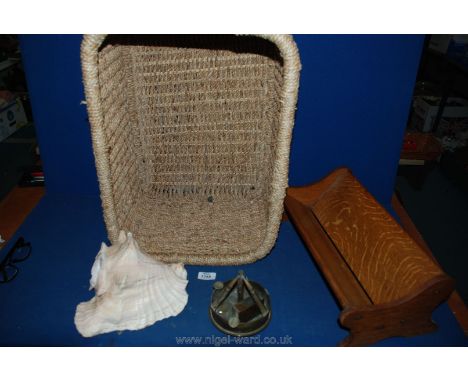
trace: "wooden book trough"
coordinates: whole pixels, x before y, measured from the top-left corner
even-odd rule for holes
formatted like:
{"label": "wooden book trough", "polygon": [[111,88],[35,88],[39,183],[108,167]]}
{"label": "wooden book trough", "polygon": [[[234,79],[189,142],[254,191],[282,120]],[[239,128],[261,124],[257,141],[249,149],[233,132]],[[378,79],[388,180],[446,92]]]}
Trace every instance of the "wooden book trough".
{"label": "wooden book trough", "polygon": [[432,311],[449,296],[454,289],[454,282],[442,271],[438,265],[408,234],[356,179],[348,169],[343,168],[335,171],[322,180],[312,185],[288,189],[285,204],[288,214],[317,263],[342,308],[338,321],[351,332],[339,345],[356,346],[367,345],[386,338],[396,336],[412,336],[434,331],[437,327],[431,320]]}

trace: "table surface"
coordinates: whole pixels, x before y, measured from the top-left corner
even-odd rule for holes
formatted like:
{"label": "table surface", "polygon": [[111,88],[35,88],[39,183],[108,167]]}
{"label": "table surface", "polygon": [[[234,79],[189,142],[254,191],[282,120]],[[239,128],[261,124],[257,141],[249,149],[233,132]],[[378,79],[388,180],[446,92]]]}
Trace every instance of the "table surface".
{"label": "table surface", "polygon": [[[33,251],[29,259],[19,264],[20,272],[13,282],[0,285],[0,345],[91,346],[169,346],[192,345],[202,346],[225,345],[261,345],[334,346],[348,333],[338,325],[339,308],[326,284],[290,222],[282,223],[277,243],[272,252],[265,258],[255,263],[239,267],[187,266],[189,282],[188,287],[189,301],[183,312],[176,317],[168,318],[142,330],[109,333],[90,338],[83,338],[76,330],[73,319],[77,304],[92,297],[94,293],[88,290],[91,266],[102,242],[106,237],[99,199],[67,195],[46,195],[28,217],[15,236],[0,254],[2,259],[17,236],[23,236],[32,243]],[[259,282],[270,291],[272,303],[272,319],[270,325],[255,337],[239,340],[224,335],[212,325],[208,317],[208,309],[213,281],[197,280],[198,272],[216,272],[218,281],[233,278],[239,269],[243,269],[251,280]],[[433,317],[440,330],[426,335],[408,338],[393,338],[379,342],[377,346],[468,346],[468,341],[446,303],[435,310]]]}

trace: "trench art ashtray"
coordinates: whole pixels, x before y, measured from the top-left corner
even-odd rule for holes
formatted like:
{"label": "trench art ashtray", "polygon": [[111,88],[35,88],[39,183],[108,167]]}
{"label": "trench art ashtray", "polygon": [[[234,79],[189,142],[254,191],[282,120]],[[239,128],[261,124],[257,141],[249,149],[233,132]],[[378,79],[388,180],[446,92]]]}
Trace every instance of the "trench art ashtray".
{"label": "trench art ashtray", "polygon": [[209,312],[210,319],[216,327],[224,333],[236,336],[251,336],[261,331],[269,324],[271,317],[271,313],[270,298],[267,290],[257,283],[253,281],[248,280],[243,271],[239,271],[237,277],[224,283],[219,281],[214,283]]}

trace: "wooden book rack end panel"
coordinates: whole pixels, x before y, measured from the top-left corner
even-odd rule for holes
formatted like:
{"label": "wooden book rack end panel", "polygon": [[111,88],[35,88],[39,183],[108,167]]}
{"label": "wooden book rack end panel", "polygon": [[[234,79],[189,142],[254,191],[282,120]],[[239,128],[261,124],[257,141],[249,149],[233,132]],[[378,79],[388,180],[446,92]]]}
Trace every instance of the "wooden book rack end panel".
{"label": "wooden book rack end panel", "polygon": [[389,337],[418,335],[435,330],[436,326],[431,319],[432,311],[441,303],[446,300],[454,289],[454,282],[442,271],[438,265],[408,234],[356,179],[348,169],[342,168],[336,170],[324,179],[312,185],[301,187],[289,187],[285,201],[285,206],[289,216],[322,272],[342,308],[339,320],[342,326],[351,332],[340,344],[346,346],[368,345]]}

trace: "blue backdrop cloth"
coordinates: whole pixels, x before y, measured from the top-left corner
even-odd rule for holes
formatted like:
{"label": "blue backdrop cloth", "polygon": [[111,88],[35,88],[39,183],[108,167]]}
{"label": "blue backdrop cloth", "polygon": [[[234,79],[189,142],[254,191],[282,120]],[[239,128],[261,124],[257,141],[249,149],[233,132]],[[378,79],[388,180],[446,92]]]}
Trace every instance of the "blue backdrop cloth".
{"label": "blue backdrop cloth", "polygon": [[[266,258],[253,264],[235,267],[187,266],[189,282],[187,289],[189,296],[188,304],[180,315],[159,322],[143,330],[116,332],[89,338],[82,338],[73,325],[76,305],[91,298],[93,294],[89,289],[90,270],[101,241],[106,236],[98,198],[66,195],[47,195],[28,218],[18,233],[32,242],[33,251],[29,259],[19,264],[20,272],[12,283],[0,285],[0,345],[109,346],[163,346],[198,345],[213,346],[238,345],[235,339],[224,335],[213,326],[208,317],[208,310],[213,281],[197,280],[198,272],[216,272],[218,280],[224,281],[233,277],[242,268],[250,279],[260,282],[270,292],[273,313],[270,325],[258,335],[243,341],[251,341],[249,345],[334,346],[348,333],[337,324],[339,308],[299,237],[289,222],[282,223],[278,240],[274,249]],[[431,334],[409,338],[394,338],[380,342],[377,346],[467,346],[468,342],[446,304],[442,304],[435,312],[433,318],[440,326],[439,330]]]}
{"label": "blue backdrop cloth", "polygon": [[[340,165],[350,167],[354,173],[381,203],[388,205],[393,191],[399,154],[404,130],[406,124],[424,36],[403,35],[393,36],[329,36],[299,35],[295,37],[300,52],[302,68],[297,112],[292,145],[290,169],[290,185],[301,185],[316,181]],[[47,189],[49,193],[99,195],[86,108],[81,102],[84,98],[80,64],[80,35],[26,35],[20,37],[22,53],[47,182]]]}
{"label": "blue backdrop cloth", "polygon": [[[101,242],[106,240],[86,110],[81,102],[84,98],[81,77],[79,50],[81,36],[21,35],[21,46],[47,184],[47,195],[28,218],[16,235],[22,235],[33,244],[33,253],[30,259],[20,264],[20,273],[14,282],[0,286],[0,345],[226,345],[236,345],[234,339],[224,336],[211,325],[207,315],[212,282],[197,280],[198,271],[216,271],[218,281],[233,278],[239,267],[187,267],[189,278],[189,303],[181,314],[140,331],[104,334],[90,339],[82,338],[74,328],[73,319],[76,304],[92,297],[88,287],[90,269]],[[394,184],[399,154],[423,41],[423,36],[295,36],[303,65],[291,155],[290,185],[299,185],[316,181],[338,166],[348,166],[385,207],[389,207]],[[290,223],[282,224],[277,244],[271,254],[261,261],[242,267],[250,278],[263,284],[271,292],[273,315],[271,323],[259,336],[251,340],[253,345],[334,345],[347,334],[338,324],[339,307]],[[379,345],[442,345],[468,345],[447,305],[443,304],[434,312],[434,318],[440,325],[439,332],[412,338],[383,340]]]}

